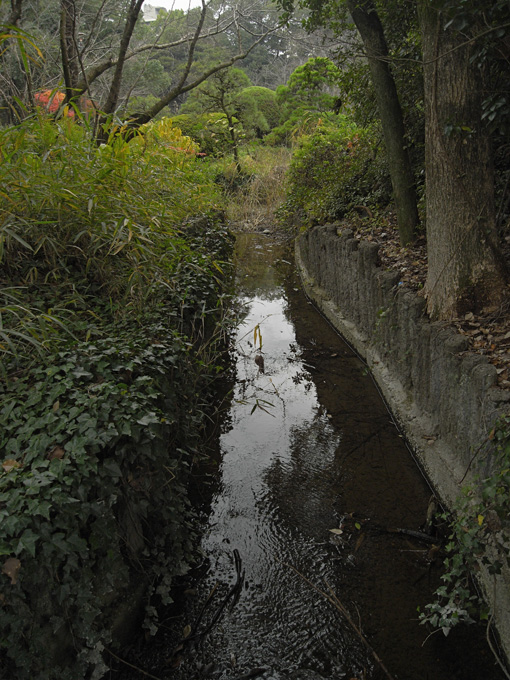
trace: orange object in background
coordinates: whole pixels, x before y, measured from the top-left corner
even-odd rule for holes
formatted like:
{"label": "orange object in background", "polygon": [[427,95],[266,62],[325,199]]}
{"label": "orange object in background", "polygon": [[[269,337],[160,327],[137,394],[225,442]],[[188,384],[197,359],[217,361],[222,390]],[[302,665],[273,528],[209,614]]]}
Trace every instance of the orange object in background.
{"label": "orange object in background", "polygon": [[[65,99],[65,93],[57,90],[45,90],[36,93],[34,97],[36,104],[43,107],[50,113],[56,113],[62,105]],[[78,100],[79,108],[86,113],[90,113],[94,111],[94,105],[92,100],[83,97]],[[72,118],[75,116],[75,112],[71,106],[65,113],[65,115]]]}

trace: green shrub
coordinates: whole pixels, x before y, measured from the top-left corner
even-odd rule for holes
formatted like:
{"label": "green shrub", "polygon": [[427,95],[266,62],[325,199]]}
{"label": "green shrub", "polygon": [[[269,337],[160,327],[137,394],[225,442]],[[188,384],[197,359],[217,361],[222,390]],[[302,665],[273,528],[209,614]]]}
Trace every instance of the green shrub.
{"label": "green shrub", "polygon": [[144,128],[141,135],[129,142],[124,139],[122,130],[112,132],[109,144],[98,147],[86,126],[65,118],[56,123],[42,116],[1,132],[0,205],[0,363],[28,364],[36,349],[45,350],[62,338],[67,342],[71,335],[99,332],[103,322],[120,313],[134,317],[148,306],[168,298],[182,269],[182,260],[192,256],[190,247],[180,232],[181,223],[193,214],[214,211],[219,204],[219,192],[195,157],[196,145],[165,120]]}
{"label": "green shrub", "polygon": [[200,152],[216,157],[231,153],[232,149],[232,140],[229,132],[228,121],[226,117],[223,113],[205,113],[201,114],[182,114],[172,117],[173,124],[181,129],[184,134],[192,138],[199,146]]}
{"label": "green shrub", "polygon": [[358,205],[373,206],[385,205],[390,197],[390,186],[386,166],[377,143],[377,136],[373,130],[359,128],[342,115],[334,125],[330,121],[318,122],[312,133],[302,136],[298,147],[293,156],[288,175],[289,187],[286,201],[278,213],[283,221],[292,222],[298,220],[306,224],[330,221],[340,218]]}
{"label": "green shrub", "polygon": [[261,138],[278,125],[280,116],[280,108],[276,99],[276,93],[268,88],[257,86],[251,86],[246,88],[238,95],[236,105],[237,111],[237,115],[242,124],[245,131],[253,137]]}

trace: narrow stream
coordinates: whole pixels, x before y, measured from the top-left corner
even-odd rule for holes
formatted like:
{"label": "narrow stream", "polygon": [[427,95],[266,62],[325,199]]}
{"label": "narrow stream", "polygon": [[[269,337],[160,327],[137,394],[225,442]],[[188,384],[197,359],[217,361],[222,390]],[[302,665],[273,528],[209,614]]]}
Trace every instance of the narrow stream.
{"label": "narrow stream", "polygon": [[[390,676],[402,680],[492,680],[500,677],[490,653],[479,643],[480,633],[475,628],[454,630],[446,640],[441,632],[433,635],[418,623],[417,607],[426,605],[438,584],[439,566],[433,559],[431,546],[395,529],[418,531],[424,524],[431,493],[364,366],[303,295],[286,247],[261,234],[242,234],[237,240],[237,287],[241,320],[235,345],[237,378],[231,408],[220,438],[221,461],[202,540],[204,565],[177,625],[181,631],[195,622],[208,597],[213,593],[196,630],[203,630],[236,580],[235,555],[239,556],[244,579],[240,593],[230,599],[220,618],[198,642],[188,644],[168,663],[164,677],[177,679],[261,677],[270,680],[378,679]],[[352,623],[325,596],[337,597]],[[386,667],[386,673],[360,637],[355,626]]]}

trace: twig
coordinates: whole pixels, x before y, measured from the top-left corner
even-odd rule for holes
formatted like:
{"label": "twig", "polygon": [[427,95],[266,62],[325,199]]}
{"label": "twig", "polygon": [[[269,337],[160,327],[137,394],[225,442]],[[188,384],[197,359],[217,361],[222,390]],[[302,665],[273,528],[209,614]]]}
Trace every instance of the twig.
{"label": "twig", "polygon": [[[494,616],[494,612],[492,612],[488,620],[486,631],[486,639],[489,647],[496,661],[500,667],[506,677],[510,680],[510,674],[501,660],[490,638],[490,629]],[[493,599],[496,604],[496,581],[494,578],[494,594]]]}
{"label": "twig", "polygon": [[161,678],[157,677],[137,666],[126,661],[114,653],[108,648],[105,647],[105,650],[113,657],[120,662],[129,667],[137,671],[143,675],[154,680],[162,680]]}
{"label": "twig", "polygon": [[343,614],[349,624],[357,634],[363,644],[378,664],[386,676],[390,680],[395,680],[389,672],[380,658],[375,651],[370,645],[359,628],[354,622],[350,615],[326,580],[324,580],[331,594],[326,593],[307,578],[297,569],[293,566],[285,562],[281,563],[291,569],[307,583],[318,593],[327,600],[339,611]]}

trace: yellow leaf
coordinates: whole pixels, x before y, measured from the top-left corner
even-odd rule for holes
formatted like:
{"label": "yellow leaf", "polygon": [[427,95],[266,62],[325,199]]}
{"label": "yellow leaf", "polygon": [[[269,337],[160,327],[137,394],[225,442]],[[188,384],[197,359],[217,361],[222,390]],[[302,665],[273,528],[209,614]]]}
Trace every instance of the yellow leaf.
{"label": "yellow leaf", "polygon": [[191,627],[188,623],[188,625],[186,625],[183,631],[183,638],[188,638],[191,633]]}
{"label": "yellow leaf", "polygon": [[480,514],[479,513],[478,518],[477,516],[479,526],[481,526],[483,522],[484,518],[484,516]]}

